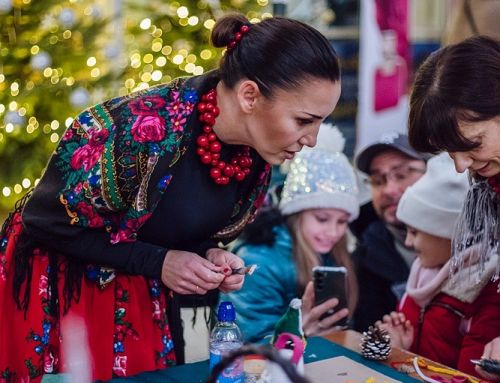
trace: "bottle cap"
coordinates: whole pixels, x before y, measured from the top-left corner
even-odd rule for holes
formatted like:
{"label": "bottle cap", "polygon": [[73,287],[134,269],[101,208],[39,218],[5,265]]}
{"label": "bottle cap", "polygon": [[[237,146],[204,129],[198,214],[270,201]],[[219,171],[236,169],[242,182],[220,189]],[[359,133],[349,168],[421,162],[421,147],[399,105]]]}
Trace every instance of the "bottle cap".
{"label": "bottle cap", "polygon": [[219,304],[218,312],[218,316],[217,317],[219,321],[224,322],[230,322],[234,321],[236,316],[235,311],[234,305],[229,301],[224,301]]}

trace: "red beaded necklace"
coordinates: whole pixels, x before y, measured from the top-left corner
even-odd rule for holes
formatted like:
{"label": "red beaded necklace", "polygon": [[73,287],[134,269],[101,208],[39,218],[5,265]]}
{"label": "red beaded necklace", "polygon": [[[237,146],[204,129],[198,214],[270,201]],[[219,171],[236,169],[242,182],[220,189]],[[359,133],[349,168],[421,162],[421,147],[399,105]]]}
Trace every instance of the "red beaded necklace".
{"label": "red beaded necklace", "polygon": [[250,156],[250,147],[244,146],[242,150],[232,157],[228,163],[220,159],[220,153],[222,146],[212,128],[220,111],[217,105],[217,94],[215,89],[211,89],[208,93],[202,95],[201,100],[198,104],[199,120],[203,125],[203,131],[197,139],[197,153],[202,163],[210,166],[210,175],[214,182],[219,185],[227,185],[232,177],[241,183],[250,172],[250,168],[252,164],[252,159]]}

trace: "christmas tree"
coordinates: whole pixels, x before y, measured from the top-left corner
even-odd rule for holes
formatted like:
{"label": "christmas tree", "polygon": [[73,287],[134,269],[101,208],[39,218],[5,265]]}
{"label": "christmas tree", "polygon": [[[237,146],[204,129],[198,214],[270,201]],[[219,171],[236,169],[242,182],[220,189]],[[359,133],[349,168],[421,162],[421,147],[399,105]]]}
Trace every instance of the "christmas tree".
{"label": "christmas tree", "polygon": [[170,80],[175,77],[200,74],[216,66],[223,51],[209,46],[209,35],[217,17],[229,11],[241,11],[253,22],[267,16],[268,0],[183,0],[182,4],[171,0],[64,0],[0,0],[0,164],[0,220],[20,197],[36,184],[49,157],[66,128],[82,109],[111,97],[125,94]]}

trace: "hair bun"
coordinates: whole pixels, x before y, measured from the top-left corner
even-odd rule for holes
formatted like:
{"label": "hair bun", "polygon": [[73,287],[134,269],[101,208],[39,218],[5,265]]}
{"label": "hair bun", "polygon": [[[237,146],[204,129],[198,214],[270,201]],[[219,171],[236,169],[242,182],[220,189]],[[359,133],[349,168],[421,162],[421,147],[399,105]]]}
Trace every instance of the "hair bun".
{"label": "hair bun", "polygon": [[224,16],[217,21],[213,29],[211,34],[211,38],[212,44],[216,47],[224,47],[228,45],[234,38],[234,34],[240,30],[241,26],[246,24],[250,24],[249,20],[244,16],[240,14],[235,13]]}

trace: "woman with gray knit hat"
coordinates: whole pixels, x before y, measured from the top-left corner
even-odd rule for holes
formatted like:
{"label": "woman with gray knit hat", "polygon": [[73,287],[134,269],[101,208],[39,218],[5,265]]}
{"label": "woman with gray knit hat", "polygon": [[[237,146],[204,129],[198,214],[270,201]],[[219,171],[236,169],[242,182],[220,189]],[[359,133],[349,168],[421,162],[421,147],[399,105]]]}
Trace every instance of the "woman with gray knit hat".
{"label": "woman with gray knit hat", "polygon": [[500,334],[500,296],[497,292],[497,282],[490,281],[497,265],[497,255],[493,254],[486,263],[481,263],[477,245],[470,247],[463,255],[465,265],[452,273],[451,254],[451,240],[456,223],[469,188],[467,175],[456,173],[452,160],[446,152],[429,160],[427,171],[422,178],[406,190],[398,205],[397,214],[398,219],[407,225],[406,244],[415,248],[417,258],[412,265],[405,294],[399,305],[398,311],[385,316],[377,325],[390,331],[393,345],[404,348],[435,361],[470,374],[476,373],[470,359],[481,359],[484,345]]}
{"label": "woman with gray knit hat", "polygon": [[[247,264],[257,264],[258,268],[251,278],[247,278],[242,289],[223,296],[233,302],[238,313],[238,322],[246,341],[258,342],[272,333],[276,323],[286,311],[291,299],[303,295],[303,328],[306,335],[320,335],[331,332],[336,323],[353,311],[357,298],[357,286],[344,239],[348,224],[359,215],[358,192],[354,171],[344,154],[326,149],[319,140],[317,148],[304,150],[294,158],[284,184],[279,207],[261,211],[255,222],[248,227],[234,250]],[[323,319],[319,318],[339,303],[336,299],[331,299],[313,308],[314,293],[311,281],[313,267],[320,266],[343,266],[348,269],[349,309],[342,309]],[[332,129],[326,126],[320,129],[320,137],[323,129]]]}

